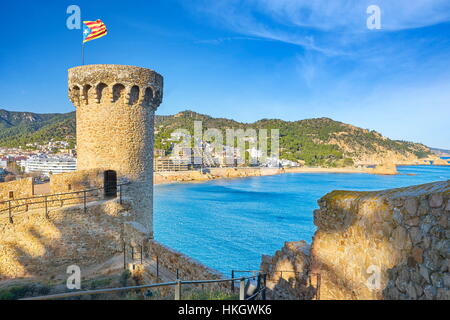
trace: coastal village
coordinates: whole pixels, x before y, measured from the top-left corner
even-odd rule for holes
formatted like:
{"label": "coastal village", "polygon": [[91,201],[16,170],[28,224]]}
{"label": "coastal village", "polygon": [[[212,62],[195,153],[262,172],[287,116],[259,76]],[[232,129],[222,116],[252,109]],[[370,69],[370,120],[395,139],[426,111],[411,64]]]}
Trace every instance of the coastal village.
{"label": "coastal village", "polygon": [[[450,79],[449,1],[381,1],[377,4],[360,1],[292,0],[216,1],[194,0],[136,1],[132,3],[79,0],[75,3],[8,2],[2,5],[5,31],[0,57],[0,299],[1,310],[11,300],[43,301],[48,300],[138,300],[145,314],[187,319],[282,318],[281,311],[296,315],[308,306],[319,317],[321,300],[404,300],[450,300],[450,149],[448,132]],[[296,304],[278,302],[296,299]]]}
{"label": "coastal village", "polygon": [[[90,291],[72,291],[63,285],[67,266],[75,264],[83,268],[85,281],[93,288],[115,285],[120,287],[117,291],[131,290],[131,285],[152,286],[168,286],[155,297],[178,299],[199,295],[190,281],[215,282],[209,293],[233,299],[317,299],[450,299],[448,235],[450,204],[448,180],[417,186],[373,192],[333,191],[318,200],[319,208],[314,213],[314,222],[317,228],[311,244],[303,241],[288,242],[271,256],[262,254],[260,269],[252,276],[240,278],[239,295],[235,293],[236,280],[206,266],[194,259],[154,240],[153,193],[154,183],[270,175],[288,172],[329,172],[383,174],[397,174],[396,163],[386,163],[338,168],[313,168],[297,163],[270,160],[252,167],[235,167],[241,153],[233,152],[232,166],[226,166],[203,140],[200,150],[180,150],[172,156],[153,148],[154,124],[151,120],[163,97],[163,77],[154,71],[137,67],[117,65],[87,65],[69,69],[68,83],[70,99],[77,109],[77,150],[60,149],[54,154],[40,152],[23,155],[17,150],[6,150],[6,171],[19,166],[18,172],[39,173],[39,176],[7,181],[0,184],[0,220],[0,294],[14,298],[53,299],[90,295]],[[137,290],[131,295],[109,295],[104,299],[150,299],[154,295],[146,290]],[[432,158],[414,160],[413,165],[448,165],[448,159]],[[373,266],[378,275],[374,285],[367,285]],[[43,175],[49,179],[47,190],[38,187]],[[195,168],[195,157],[205,158],[205,148],[208,159]],[[69,159],[77,156],[76,166],[68,167]],[[31,170],[33,164],[40,169]],[[54,166],[46,171],[51,162]]]}
{"label": "coastal village", "polygon": [[[261,151],[254,147],[245,150],[246,155],[254,158],[254,162],[250,164],[243,159],[245,155],[241,155],[241,149],[224,146],[225,152],[217,152],[216,146],[209,142],[201,140],[196,142],[199,147],[190,147],[176,148],[181,136],[174,131],[171,136],[162,142],[169,145],[170,153],[163,149],[154,149],[154,159],[155,183],[212,179],[215,175],[204,175],[206,169],[228,168],[234,170],[216,170],[216,172],[227,172],[228,176],[246,176],[254,174],[256,168],[276,168],[280,170],[271,172],[361,172],[381,174],[393,174],[397,173],[395,166],[408,165],[436,165],[445,166],[450,165],[450,153],[440,152],[425,158],[413,160],[404,160],[392,159],[382,163],[374,159],[373,163],[367,162],[362,162],[352,166],[340,168],[314,167],[306,166],[304,161],[295,161],[274,157],[265,158],[264,161],[260,161]],[[45,144],[32,143],[22,147],[12,148],[0,146],[0,181],[11,181],[32,176],[36,183],[46,183],[51,175],[61,173],[76,171],[76,145],[72,149],[68,141],[50,141]],[[188,134],[184,139],[193,139]],[[228,154],[232,155],[230,160]],[[219,173],[218,177],[224,175]]]}

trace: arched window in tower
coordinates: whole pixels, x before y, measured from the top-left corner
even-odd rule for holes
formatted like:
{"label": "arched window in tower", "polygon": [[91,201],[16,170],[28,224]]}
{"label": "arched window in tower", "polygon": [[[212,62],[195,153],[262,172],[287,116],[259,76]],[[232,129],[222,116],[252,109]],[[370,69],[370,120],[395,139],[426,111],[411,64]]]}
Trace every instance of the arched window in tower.
{"label": "arched window in tower", "polygon": [[85,101],[85,103],[88,103],[89,101],[89,97],[90,91],[92,87],[91,85],[87,84],[88,85],[84,85],[83,90],[83,98]]}
{"label": "arched window in tower", "polygon": [[154,96],[153,89],[151,87],[147,87],[149,88],[146,88],[144,98],[144,104],[147,105],[151,103]]}
{"label": "arched window in tower", "polygon": [[105,94],[107,86],[105,83],[99,83],[96,88],[97,101],[99,104],[102,100],[104,94]]}
{"label": "arched window in tower", "polygon": [[74,85],[70,91],[70,98],[72,102],[76,105],[80,104],[79,103],[80,95],[80,87]]}
{"label": "arched window in tower", "polygon": [[136,103],[138,101],[139,97],[139,87],[135,85],[135,86],[132,87],[130,91],[130,97],[129,104],[132,105]]}
{"label": "arched window in tower", "polygon": [[125,86],[121,84],[115,84],[113,87],[113,97],[112,101],[115,102],[122,98],[123,95],[125,90]]}

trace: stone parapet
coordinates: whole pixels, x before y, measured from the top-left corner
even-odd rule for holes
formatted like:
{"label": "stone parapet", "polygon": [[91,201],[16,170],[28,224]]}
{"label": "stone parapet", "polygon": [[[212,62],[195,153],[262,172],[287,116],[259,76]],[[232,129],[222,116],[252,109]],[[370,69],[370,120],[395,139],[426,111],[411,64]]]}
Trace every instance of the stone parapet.
{"label": "stone parapet", "polygon": [[[318,226],[311,246],[310,261],[310,274],[320,274],[320,299],[450,299],[450,232],[449,228],[450,212],[450,180],[390,190],[371,192],[333,191],[319,200],[320,209],[314,211],[314,223]],[[302,268],[307,261],[305,256],[293,264],[293,268]],[[278,263],[281,259],[274,259],[271,264]],[[318,287],[318,283],[313,283],[314,288]]]}
{"label": "stone parapet", "polygon": [[130,105],[139,105],[156,108],[162,102],[163,88],[163,77],[159,74],[152,70],[133,66],[117,65],[86,65],[76,67],[69,69],[69,98],[75,106],[88,105],[92,103],[122,103]]}

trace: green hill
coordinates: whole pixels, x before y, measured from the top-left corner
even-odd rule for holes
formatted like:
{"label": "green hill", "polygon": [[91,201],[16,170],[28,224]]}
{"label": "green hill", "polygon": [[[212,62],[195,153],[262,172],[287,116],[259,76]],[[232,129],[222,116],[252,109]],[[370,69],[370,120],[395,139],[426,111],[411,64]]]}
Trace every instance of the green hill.
{"label": "green hill", "polygon": [[216,128],[223,131],[228,128],[240,129],[280,129],[280,158],[295,161],[301,160],[310,166],[343,166],[361,163],[369,163],[373,164],[386,162],[411,161],[431,155],[430,149],[422,144],[388,139],[377,132],[364,129],[327,118],[321,118],[293,121],[287,121],[276,119],[263,119],[253,123],[246,124],[223,118],[215,118],[190,111],[185,111],[172,116],[156,117],[156,127],[155,147],[170,150],[170,145],[164,142],[176,128],[187,128],[192,134],[194,121],[202,121],[203,129]]}
{"label": "green hill", "polygon": [[[304,161],[306,165],[315,166],[340,166],[363,163],[380,163],[388,161],[411,161],[431,155],[430,149],[422,144],[388,139],[377,132],[364,129],[327,118],[322,118],[293,121],[286,121],[275,119],[263,119],[253,123],[243,123],[223,118],[215,118],[190,111],[184,111],[172,116],[156,116],[155,125],[155,147],[166,150],[170,152],[171,146],[167,139],[174,130],[181,128],[188,129],[192,134],[194,121],[202,121],[203,129],[216,128],[225,132],[225,129],[280,129],[280,148],[281,158],[296,161]],[[13,147],[24,146],[28,143],[36,143],[44,144],[52,140],[63,140],[75,143],[75,112],[63,114],[40,114],[25,112],[12,112],[0,109],[0,146],[7,147]]]}
{"label": "green hill", "polygon": [[60,114],[41,114],[26,112],[11,112],[0,108],[0,146],[7,147],[13,147],[24,146],[28,143],[39,143],[43,144],[52,140],[63,140],[71,142],[75,142],[75,112]]}

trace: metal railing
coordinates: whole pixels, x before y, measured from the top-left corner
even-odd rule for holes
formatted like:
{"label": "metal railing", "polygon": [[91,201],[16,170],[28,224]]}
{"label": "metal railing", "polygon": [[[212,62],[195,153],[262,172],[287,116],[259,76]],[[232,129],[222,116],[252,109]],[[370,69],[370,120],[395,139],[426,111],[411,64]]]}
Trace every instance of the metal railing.
{"label": "metal railing", "polygon": [[[63,193],[52,194],[48,194],[30,197],[6,200],[0,201],[0,219],[4,213],[8,213],[9,222],[14,223],[13,217],[18,214],[27,212],[31,209],[45,208],[45,217],[49,219],[49,207],[64,207],[64,202],[76,200],[78,201],[69,204],[71,205],[78,204],[82,202],[85,214],[87,210],[87,202],[97,201],[103,198],[104,193],[99,192],[102,190],[106,190],[104,186],[100,188],[96,188]],[[130,184],[128,183],[117,184],[117,193],[119,196],[119,201],[122,205],[122,187]],[[36,207],[36,205],[44,205],[41,207]]]}
{"label": "metal railing", "polygon": [[[133,264],[136,260],[136,255],[138,260],[142,265],[144,257],[143,250],[143,245],[138,245],[138,250],[135,250],[134,246],[128,246],[132,249],[130,250],[131,256],[131,261],[127,261],[127,246],[125,242],[123,242],[123,266],[126,271],[129,262]],[[252,294],[252,297],[254,298],[260,293],[265,301],[266,274],[263,274],[258,271],[254,271],[253,276],[246,277],[245,280],[257,280],[257,292]],[[155,262],[154,270],[156,275],[156,282],[158,283],[160,280],[160,263],[158,255],[153,255],[152,258]],[[220,282],[231,282],[231,290],[233,294],[235,291],[235,281],[239,281],[243,278],[236,278],[232,275],[231,279],[226,279]],[[173,271],[174,273],[174,281],[177,282],[180,278],[180,272],[178,268]],[[186,280],[181,283],[190,284],[204,284],[208,282],[197,282],[193,280],[189,281]],[[220,281],[214,280],[211,282],[218,282]],[[262,292],[260,288],[265,288]],[[244,300],[252,300],[250,299],[241,299]],[[263,286],[260,284],[263,283]]]}
{"label": "metal railing", "polygon": [[[314,295],[316,300],[320,300],[321,277],[320,273],[311,273],[308,278],[308,285],[312,287],[312,277],[315,276],[316,278],[315,294]],[[299,271],[287,270],[275,270],[277,271],[272,271],[265,273],[265,281],[269,280],[275,276],[272,276],[276,273],[280,273],[280,278],[284,277],[283,276],[283,273],[303,274],[304,272]],[[231,270],[231,278],[234,278],[236,273],[247,273],[260,274],[263,272],[259,270]],[[232,282],[232,290],[234,293],[234,282]]]}
{"label": "metal railing", "polygon": [[[265,300],[265,293],[266,289],[265,284],[265,274],[259,274],[256,276],[251,276],[238,278],[228,279],[198,280],[192,280],[188,281],[180,280],[162,283],[158,283],[143,285],[114,288],[109,288],[92,290],[72,292],[51,295],[25,298],[20,300],[52,300],[70,298],[83,296],[100,294],[115,293],[133,290],[139,290],[166,287],[174,287],[174,300],[182,300],[182,285],[191,285],[206,284],[232,282],[239,281],[240,285],[239,300],[254,300],[260,295],[261,300]],[[245,281],[255,280],[257,279],[259,283],[258,289],[250,297],[246,293],[246,285]]]}

